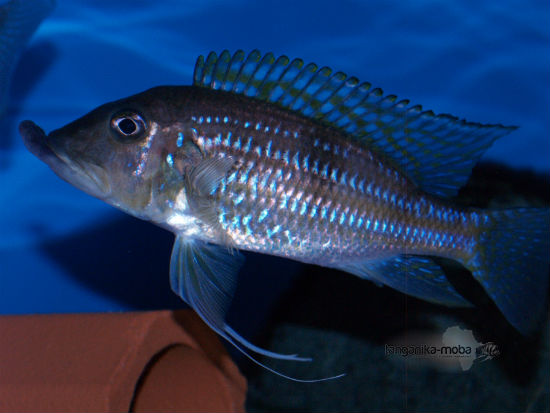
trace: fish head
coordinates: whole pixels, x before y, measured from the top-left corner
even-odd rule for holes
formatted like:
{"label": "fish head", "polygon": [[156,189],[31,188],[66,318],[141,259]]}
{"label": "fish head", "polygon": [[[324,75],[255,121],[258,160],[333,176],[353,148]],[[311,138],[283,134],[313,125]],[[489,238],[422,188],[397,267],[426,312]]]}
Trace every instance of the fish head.
{"label": "fish head", "polygon": [[50,167],[59,177],[87,193],[142,219],[151,219],[152,190],[158,180],[163,178],[158,176],[163,136],[171,133],[172,120],[166,119],[168,112],[164,106],[166,101],[154,88],[130,97],[103,105],[71,123],[46,135],[42,129],[31,121],[23,121],[18,129],[27,148]]}

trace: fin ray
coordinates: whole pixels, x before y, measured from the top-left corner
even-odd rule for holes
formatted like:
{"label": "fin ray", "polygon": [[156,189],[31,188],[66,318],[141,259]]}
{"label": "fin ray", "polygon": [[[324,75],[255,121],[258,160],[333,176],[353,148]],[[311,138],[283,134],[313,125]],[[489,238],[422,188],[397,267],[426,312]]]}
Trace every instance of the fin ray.
{"label": "fin ray", "polygon": [[420,256],[405,255],[379,261],[369,261],[338,266],[338,268],[363,278],[389,286],[404,293],[427,301],[450,306],[470,306],[469,302],[458,293],[447,279],[441,267],[428,257]]}

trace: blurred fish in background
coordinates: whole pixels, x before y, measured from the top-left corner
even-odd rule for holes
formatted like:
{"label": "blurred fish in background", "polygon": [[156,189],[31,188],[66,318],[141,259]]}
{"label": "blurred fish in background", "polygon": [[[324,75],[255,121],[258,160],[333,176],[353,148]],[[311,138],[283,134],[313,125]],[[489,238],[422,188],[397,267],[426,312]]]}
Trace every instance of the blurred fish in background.
{"label": "blurred fish in background", "polygon": [[[39,0],[35,1],[21,0],[9,0],[7,1],[0,1],[0,117],[3,117],[7,104],[7,99],[12,73],[20,55],[29,40],[44,18],[48,16],[55,6],[55,0]],[[3,140],[0,140],[0,147],[1,149]]]}

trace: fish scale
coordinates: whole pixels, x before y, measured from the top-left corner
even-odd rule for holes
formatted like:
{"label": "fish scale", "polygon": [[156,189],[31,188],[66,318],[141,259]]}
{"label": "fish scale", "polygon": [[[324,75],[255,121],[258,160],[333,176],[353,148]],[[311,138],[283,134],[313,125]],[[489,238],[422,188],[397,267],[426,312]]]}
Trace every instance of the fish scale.
{"label": "fish scale", "polygon": [[[437,254],[454,258],[458,254],[467,255],[473,237],[468,237],[472,224],[469,212],[453,208],[419,193],[415,185],[376,154],[348,142],[334,130],[321,124],[312,125],[280,108],[265,109],[263,102],[245,102],[225,92],[204,90],[202,97],[194,96],[204,114],[192,117],[193,126],[197,131],[196,142],[208,156],[227,156],[233,158],[238,165],[230,182],[224,182],[217,191],[222,225],[238,248],[315,262],[327,265],[354,258],[405,253],[412,254]],[[465,214],[466,219],[453,221],[442,217],[454,217]],[[230,111],[216,112],[218,107],[228,107]],[[356,177],[352,186],[349,181],[346,177]],[[310,217],[314,205],[318,211]],[[312,165],[320,166],[313,170]]]}

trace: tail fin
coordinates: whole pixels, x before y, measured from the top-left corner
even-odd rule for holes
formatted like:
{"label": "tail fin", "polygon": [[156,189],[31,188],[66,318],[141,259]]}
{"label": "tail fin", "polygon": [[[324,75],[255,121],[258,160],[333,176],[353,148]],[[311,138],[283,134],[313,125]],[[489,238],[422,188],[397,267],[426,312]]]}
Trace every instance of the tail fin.
{"label": "tail fin", "polygon": [[516,209],[486,212],[484,223],[480,223],[481,230],[473,259],[466,263],[475,278],[483,287],[510,323],[523,334],[528,334],[536,328],[544,311],[548,304],[547,300],[550,259],[550,211],[543,209],[520,208]]}

